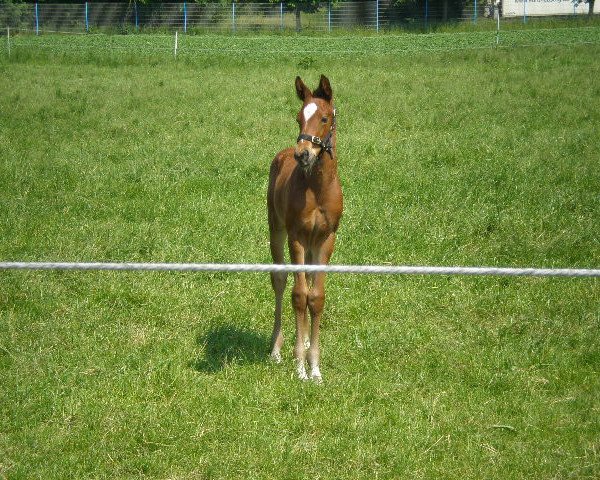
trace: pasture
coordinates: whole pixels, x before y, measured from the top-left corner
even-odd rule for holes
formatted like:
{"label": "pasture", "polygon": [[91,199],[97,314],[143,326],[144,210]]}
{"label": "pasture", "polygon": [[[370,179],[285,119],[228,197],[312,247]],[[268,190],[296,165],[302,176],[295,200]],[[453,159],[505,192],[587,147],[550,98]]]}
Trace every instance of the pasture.
{"label": "pasture", "polygon": [[[265,198],[269,165],[276,151],[293,144],[297,134],[294,77],[300,75],[313,86],[323,72],[331,79],[338,113],[338,153],[346,206],[332,263],[345,264],[481,265],[598,268],[600,256],[599,138],[600,112],[600,44],[544,45],[516,48],[374,49],[369,42],[400,42],[407,37],[351,37],[345,42],[364,54],[328,52],[328,37],[297,37],[298,49],[285,53],[280,47],[296,37],[206,37],[225,48],[194,52],[176,60],[150,49],[164,37],[131,37],[150,46],[144,57],[113,50],[13,48],[12,56],[0,55],[0,259],[50,261],[269,262]],[[540,478],[598,478],[600,474],[600,283],[589,279],[329,275],[321,337],[323,385],[298,382],[292,360],[293,324],[290,300],[284,303],[284,363],[276,366],[268,360],[274,301],[268,275],[0,271],[0,478],[112,478],[200,479],[219,478]],[[41,36],[37,41],[65,43],[65,37]],[[122,41],[97,35],[89,41]],[[239,44],[255,46],[233,54]]]}

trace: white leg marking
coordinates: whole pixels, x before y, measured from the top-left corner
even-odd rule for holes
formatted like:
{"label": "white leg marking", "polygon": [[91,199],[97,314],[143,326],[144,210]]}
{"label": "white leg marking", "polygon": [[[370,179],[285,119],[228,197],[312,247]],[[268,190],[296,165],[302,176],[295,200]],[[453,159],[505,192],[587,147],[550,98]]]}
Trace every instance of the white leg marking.
{"label": "white leg marking", "polygon": [[301,380],[308,380],[308,375],[307,375],[304,362],[298,360],[297,363],[297,370],[298,378]]}
{"label": "white leg marking", "polygon": [[282,361],[282,357],[280,352],[278,351],[274,352],[272,352],[271,355],[272,360],[277,364],[280,364]]}
{"label": "white leg marking", "polygon": [[314,114],[317,110],[318,108],[316,104],[314,103],[310,103],[305,106],[305,107],[303,111],[305,121],[308,121]]}
{"label": "white leg marking", "polygon": [[322,378],[319,367],[318,366],[314,366],[311,370],[311,379],[316,383],[320,383],[322,382]]}

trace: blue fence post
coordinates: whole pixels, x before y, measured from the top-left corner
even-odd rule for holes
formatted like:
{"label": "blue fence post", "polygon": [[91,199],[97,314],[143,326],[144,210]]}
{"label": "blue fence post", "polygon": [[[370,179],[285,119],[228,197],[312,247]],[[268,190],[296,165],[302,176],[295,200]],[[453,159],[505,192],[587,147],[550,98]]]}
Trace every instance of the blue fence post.
{"label": "blue fence post", "polygon": [[187,4],[185,1],[183,4],[184,26],[184,29],[183,27],[184,33],[187,33]]}
{"label": "blue fence post", "polygon": [[329,0],[328,5],[328,32],[331,32],[331,0]]}
{"label": "blue fence post", "polygon": [[139,24],[138,13],[137,2],[134,2],[134,6],[135,24],[135,28],[137,32],[139,29]]}
{"label": "blue fence post", "polygon": [[284,28],[284,7],[283,2],[280,2],[280,30],[283,30]]}
{"label": "blue fence post", "polygon": [[476,23],[477,21],[477,0],[474,0],[474,8],[473,19],[473,23]]}
{"label": "blue fence post", "polygon": [[36,1],[35,6],[35,27],[36,35],[39,35],[39,19],[38,8],[38,4]]}
{"label": "blue fence post", "polygon": [[379,0],[376,0],[376,32],[379,32]]}
{"label": "blue fence post", "polygon": [[85,29],[87,33],[89,30],[88,13],[88,2],[85,2]]}
{"label": "blue fence post", "polygon": [[424,23],[425,21],[425,29],[429,28],[428,27],[428,0],[425,0],[425,18]]}

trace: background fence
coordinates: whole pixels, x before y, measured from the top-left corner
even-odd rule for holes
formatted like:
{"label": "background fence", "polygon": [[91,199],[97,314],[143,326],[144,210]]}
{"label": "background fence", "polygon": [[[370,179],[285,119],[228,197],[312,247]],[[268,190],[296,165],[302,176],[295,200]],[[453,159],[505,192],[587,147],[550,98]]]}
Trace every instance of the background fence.
{"label": "background fence", "polygon": [[[429,0],[414,0],[398,4],[388,0],[369,0],[371,1],[325,2],[310,11],[297,12],[282,3],[159,3],[144,6],[135,2],[125,3],[39,4],[0,4],[0,28],[34,32],[38,34],[46,32],[66,32],[115,31],[123,33],[148,30],[160,30],[188,32],[217,31],[290,30],[327,31],[359,28],[375,30],[398,28],[411,29],[426,29],[444,23],[473,23],[484,22],[493,23],[498,11],[491,0],[471,0],[465,7],[431,5]],[[587,11],[581,3],[573,4],[572,16],[580,16]],[[527,21],[527,8],[523,8],[522,21]],[[548,15],[552,4],[548,4]]]}

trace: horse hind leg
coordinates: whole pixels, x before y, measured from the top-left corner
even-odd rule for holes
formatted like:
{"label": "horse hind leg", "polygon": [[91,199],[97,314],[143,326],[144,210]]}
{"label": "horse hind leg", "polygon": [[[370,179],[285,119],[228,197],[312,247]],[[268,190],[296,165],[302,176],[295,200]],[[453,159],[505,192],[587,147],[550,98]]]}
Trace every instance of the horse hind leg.
{"label": "horse hind leg", "polygon": [[[275,305],[274,322],[271,345],[271,358],[277,363],[282,362],[281,349],[284,341],[282,333],[282,314],[283,296],[287,282],[287,272],[271,272],[271,282],[275,295]],[[270,245],[272,258],[274,264],[281,264],[285,263],[284,256],[284,246],[286,238],[286,234],[285,230],[271,231],[270,238]]]}

